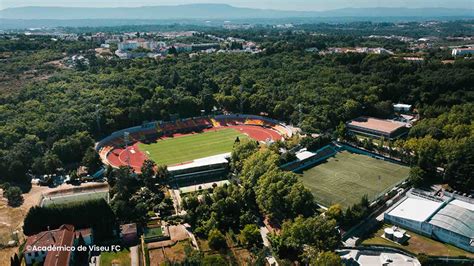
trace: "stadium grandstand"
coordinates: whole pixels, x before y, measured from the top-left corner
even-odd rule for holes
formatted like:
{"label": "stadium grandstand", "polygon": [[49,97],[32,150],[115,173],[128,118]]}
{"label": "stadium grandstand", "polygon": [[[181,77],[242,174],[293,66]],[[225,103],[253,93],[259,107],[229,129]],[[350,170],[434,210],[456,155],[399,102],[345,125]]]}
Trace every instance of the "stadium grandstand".
{"label": "stadium grandstand", "polygon": [[207,177],[205,178],[221,175],[227,172],[230,157],[230,153],[226,153],[213,156],[197,159],[191,162],[172,166],[168,167],[168,170],[173,181],[184,181],[188,180],[192,178]]}
{"label": "stadium grandstand", "polygon": [[[180,119],[172,121],[161,121],[146,123],[140,126],[132,127],[114,132],[109,136],[103,139],[96,144],[96,149],[100,157],[104,164],[117,168],[123,165],[131,166],[138,173],[144,160],[153,156],[150,152],[141,150],[139,144],[147,144],[152,145],[168,138],[174,138],[208,132],[222,130],[229,128],[236,131],[236,135],[241,134],[255,140],[268,143],[290,137],[298,130],[279,121],[266,117],[254,115],[234,114],[228,115],[221,115]],[[230,150],[222,151],[194,158],[190,161],[229,152]],[[170,164],[166,164],[170,167],[185,162],[177,162]]]}
{"label": "stadium grandstand", "polygon": [[308,151],[305,149],[300,150],[295,154],[297,158],[296,160],[285,164],[281,166],[281,168],[288,171],[292,171],[297,172],[304,169],[312,166],[338,153],[333,145],[326,145],[320,149],[315,152]]}
{"label": "stadium grandstand", "polygon": [[391,139],[395,139],[403,136],[408,133],[408,128],[405,123],[397,121],[379,119],[371,117],[360,117],[347,122],[346,125],[349,131],[357,135],[357,134],[370,137]]}
{"label": "stadium grandstand", "polygon": [[405,197],[386,211],[384,215],[384,221],[429,237],[435,239],[454,245],[470,252],[474,252],[474,203],[473,199],[452,193],[444,193],[441,197],[429,195],[421,191],[411,189]]}

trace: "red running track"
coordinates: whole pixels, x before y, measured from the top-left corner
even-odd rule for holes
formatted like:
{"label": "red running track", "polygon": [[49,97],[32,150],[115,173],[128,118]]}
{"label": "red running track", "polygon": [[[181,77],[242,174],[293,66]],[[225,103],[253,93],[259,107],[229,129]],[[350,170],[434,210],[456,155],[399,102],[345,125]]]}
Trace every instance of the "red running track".
{"label": "red running track", "polygon": [[[137,143],[136,143],[126,149],[122,148],[116,148],[109,152],[107,156],[107,160],[113,167],[117,167],[129,165],[133,168],[136,173],[140,173],[142,164],[147,158],[146,154],[139,150]],[[216,130],[228,128],[233,128],[249,136],[249,137],[258,141],[265,141],[269,139],[274,141],[282,139],[282,136],[277,132],[271,129],[259,126],[247,125],[234,125],[232,126],[220,127],[204,130],[207,131],[212,130]],[[172,136],[175,137],[184,136],[190,134],[179,134],[179,133]]]}

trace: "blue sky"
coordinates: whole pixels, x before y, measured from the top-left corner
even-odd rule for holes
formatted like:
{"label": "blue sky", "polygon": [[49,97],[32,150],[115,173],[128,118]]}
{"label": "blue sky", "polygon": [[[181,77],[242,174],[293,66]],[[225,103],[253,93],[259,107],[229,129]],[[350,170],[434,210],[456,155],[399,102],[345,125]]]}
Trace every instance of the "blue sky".
{"label": "blue sky", "polygon": [[61,6],[94,7],[108,7],[131,6],[158,5],[171,5],[195,3],[225,3],[241,7],[262,8],[266,8],[288,10],[325,10],[350,7],[409,7],[413,8],[428,7],[440,7],[463,8],[474,9],[474,0],[0,0],[0,9],[11,7],[28,6]]}

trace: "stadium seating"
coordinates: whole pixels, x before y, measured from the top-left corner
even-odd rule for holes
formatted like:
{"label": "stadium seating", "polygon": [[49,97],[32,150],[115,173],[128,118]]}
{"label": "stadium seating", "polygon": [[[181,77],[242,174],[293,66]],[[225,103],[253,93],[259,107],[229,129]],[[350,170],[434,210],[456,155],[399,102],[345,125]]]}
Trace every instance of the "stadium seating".
{"label": "stadium seating", "polygon": [[219,123],[216,119],[212,118],[211,117],[211,122],[214,127],[220,127],[221,126],[220,121]]}
{"label": "stadium seating", "polygon": [[273,129],[279,133],[281,134],[279,135],[291,137],[289,135],[288,129],[280,125],[275,125],[271,127],[273,128],[271,129]]}
{"label": "stadium seating", "polygon": [[246,119],[244,123],[244,124],[249,125],[257,125],[262,126],[264,125],[264,121],[259,119]]}

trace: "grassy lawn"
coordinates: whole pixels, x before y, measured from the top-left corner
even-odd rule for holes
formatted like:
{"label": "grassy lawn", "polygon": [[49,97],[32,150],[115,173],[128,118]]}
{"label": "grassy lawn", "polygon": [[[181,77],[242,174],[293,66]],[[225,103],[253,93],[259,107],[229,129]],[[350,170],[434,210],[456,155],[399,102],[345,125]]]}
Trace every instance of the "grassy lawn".
{"label": "grassy lawn", "polygon": [[119,252],[102,252],[100,255],[100,265],[103,266],[119,265],[122,266],[130,266],[131,264],[130,251],[125,249]]}
{"label": "grassy lawn", "polygon": [[174,164],[186,162],[205,157],[225,153],[231,151],[236,137],[243,139],[247,138],[247,136],[232,128],[227,128],[214,131],[210,131],[189,135],[181,136],[174,138],[168,138],[159,140],[155,143],[147,144],[139,143],[139,149],[147,154],[149,158],[159,164],[173,165]]}
{"label": "grassy lawn", "polygon": [[404,245],[400,245],[388,240],[382,238],[384,228],[391,226],[392,225],[385,225],[368,238],[363,241],[361,245],[380,245],[393,247],[405,250],[411,252],[415,254],[424,253],[430,256],[448,256],[453,257],[464,256],[474,258],[474,254],[463,250],[448,244],[442,243],[421,235],[412,232],[407,230],[407,234],[411,235],[411,238]]}
{"label": "grassy lawn", "polygon": [[396,184],[407,177],[409,173],[409,168],[404,166],[347,151],[343,151],[310,169],[304,171],[301,178],[305,186],[311,190],[316,200],[323,205],[328,206],[332,204],[339,203],[344,207],[348,207],[360,201],[361,197],[366,193],[371,201],[379,194],[391,188]]}

